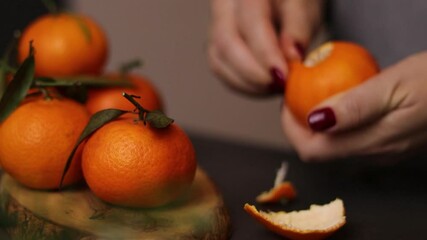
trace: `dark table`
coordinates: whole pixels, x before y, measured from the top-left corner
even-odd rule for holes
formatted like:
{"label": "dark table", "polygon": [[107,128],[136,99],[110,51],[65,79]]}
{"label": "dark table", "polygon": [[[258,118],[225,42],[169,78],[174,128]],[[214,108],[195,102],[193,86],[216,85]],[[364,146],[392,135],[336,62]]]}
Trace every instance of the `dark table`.
{"label": "dark table", "polygon": [[[355,159],[328,163],[302,163],[294,154],[283,151],[224,141],[207,137],[193,135],[193,139],[196,149],[200,166],[205,169],[217,185],[222,193],[230,214],[233,226],[231,239],[239,240],[260,239],[283,239],[277,235],[268,231],[261,225],[249,216],[242,208],[245,203],[255,204],[260,210],[283,210],[288,211],[306,209],[311,204],[325,204],[339,197],[344,201],[347,219],[347,224],[329,239],[355,239],[359,240],[426,239],[427,191],[426,183],[427,177],[427,157],[421,157],[404,160],[394,165],[379,164],[373,160],[363,161]],[[256,204],[255,198],[259,193],[272,187],[276,172],[283,160],[289,163],[288,179],[295,185],[298,195],[297,199],[285,205],[264,205]]]}

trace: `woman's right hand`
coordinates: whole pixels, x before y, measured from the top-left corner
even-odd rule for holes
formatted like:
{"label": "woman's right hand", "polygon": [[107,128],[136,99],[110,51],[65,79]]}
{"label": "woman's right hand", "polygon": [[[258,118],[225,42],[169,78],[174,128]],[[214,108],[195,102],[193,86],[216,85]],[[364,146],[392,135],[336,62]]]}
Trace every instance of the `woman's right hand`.
{"label": "woman's right hand", "polygon": [[282,122],[283,128],[289,141],[298,154],[301,160],[308,161],[324,161],[354,157],[372,159],[385,160],[393,163],[397,160],[406,159],[427,151],[427,100],[426,96],[427,82],[427,50],[412,55],[384,69],[378,74],[359,85],[346,91],[333,96],[327,99],[314,108],[307,118],[309,128],[300,124],[294,117],[286,105],[282,108]]}
{"label": "woman's right hand", "polygon": [[210,38],[208,50],[208,57],[211,68],[216,75],[231,87],[241,92],[258,95],[263,95],[275,92],[283,92],[284,84],[288,71],[286,63],[288,59],[301,59],[310,42],[321,26],[322,20],[323,0],[211,0],[212,18],[210,29]]}

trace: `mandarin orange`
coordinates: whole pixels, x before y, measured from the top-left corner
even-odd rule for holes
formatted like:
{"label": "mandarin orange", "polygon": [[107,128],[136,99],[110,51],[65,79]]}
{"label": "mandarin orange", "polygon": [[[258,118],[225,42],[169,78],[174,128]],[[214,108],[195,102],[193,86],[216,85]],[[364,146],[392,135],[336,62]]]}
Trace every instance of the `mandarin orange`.
{"label": "mandarin orange", "polygon": [[92,18],[78,14],[60,13],[58,14],[47,14],[38,18],[28,25],[24,30],[18,44],[18,59],[21,63],[28,55],[29,42],[33,40],[33,45],[36,50],[35,57],[36,62],[35,73],[38,76],[55,76],[53,77],[93,74],[99,74],[102,70],[106,62],[108,55],[108,44],[106,35],[104,31]]}
{"label": "mandarin orange", "polygon": [[[132,111],[135,107],[134,105],[124,98],[121,93],[125,92],[132,95],[140,96],[142,98],[134,99],[148,110],[164,110],[163,102],[159,91],[153,83],[146,77],[134,74],[128,74],[124,76],[129,80],[133,87],[110,87],[89,89],[88,94],[88,98],[86,102],[86,106],[90,113],[93,114],[104,109],[113,108]],[[107,77],[115,80],[121,76],[117,74],[112,74]]]}
{"label": "mandarin orange", "polygon": [[117,205],[131,207],[155,207],[167,204],[179,198],[188,191],[194,178],[197,165],[195,151],[190,140],[183,130],[174,123],[165,128],[161,129],[154,128],[149,125],[144,125],[129,118],[122,118],[106,124],[90,136],[85,145],[82,157],[82,167],[84,176],[89,187],[96,196],[105,201]]}
{"label": "mandarin orange", "polygon": [[292,61],[290,64],[290,71],[286,85],[285,101],[292,113],[302,124],[307,125],[307,118],[309,113],[315,106],[327,98],[333,95],[349,89],[365,81],[379,72],[379,69],[376,61],[369,51],[360,45],[350,42],[332,41],[322,45],[309,54],[303,62],[299,61]]}
{"label": "mandarin orange", "polygon": [[[53,99],[35,98],[26,100],[2,122],[0,129],[0,161],[5,172],[9,173],[12,177],[25,186],[36,189],[57,189],[66,161],[77,140],[89,119],[89,114],[83,105],[68,99]],[[82,179],[81,165],[81,148],[79,148],[74,157],[73,163],[64,180],[64,186],[70,185],[79,181]]]}

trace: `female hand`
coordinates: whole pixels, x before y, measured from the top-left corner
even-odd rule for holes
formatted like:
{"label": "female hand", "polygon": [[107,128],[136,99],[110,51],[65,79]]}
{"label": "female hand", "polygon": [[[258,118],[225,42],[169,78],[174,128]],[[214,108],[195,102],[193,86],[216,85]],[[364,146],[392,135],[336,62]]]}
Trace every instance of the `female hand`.
{"label": "female hand", "polygon": [[282,113],[282,121],[283,129],[302,160],[310,161],[325,160],[355,156],[369,156],[394,157],[398,156],[402,157],[427,145],[427,52],[413,55],[386,69],[379,74],[355,88],[327,99],[313,110],[307,119],[312,130],[299,125],[285,106]]}
{"label": "female hand", "polygon": [[286,59],[297,59],[302,57],[304,51],[321,25],[323,0],[211,0],[212,18],[208,51],[208,58],[212,70],[231,87],[242,92],[252,94],[267,94],[277,90],[283,92],[285,78],[288,72]]}

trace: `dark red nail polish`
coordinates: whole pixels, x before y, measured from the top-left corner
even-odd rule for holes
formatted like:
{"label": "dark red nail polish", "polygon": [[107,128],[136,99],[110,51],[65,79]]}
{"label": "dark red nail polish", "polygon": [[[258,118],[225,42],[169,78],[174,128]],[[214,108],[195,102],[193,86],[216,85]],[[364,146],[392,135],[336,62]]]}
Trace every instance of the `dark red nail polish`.
{"label": "dark red nail polish", "polygon": [[270,69],[270,74],[272,78],[273,82],[270,85],[270,91],[275,92],[282,93],[284,92],[285,84],[285,79],[283,74],[282,71],[275,67],[274,67]]}
{"label": "dark red nail polish", "polygon": [[336,119],[335,114],[331,108],[329,107],[325,107],[327,108],[323,108],[316,110],[309,114],[308,119],[308,123],[312,130],[317,131],[322,131],[326,130],[330,128],[336,124]]}
{"label": "dark red nail polish", "polygon": [[298,52],[302,59],[305,57],[305,52],[306,54],[305,47],[300,43],[295,43],[295,46]]}

